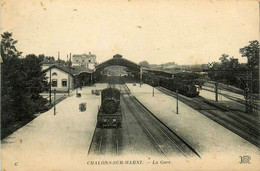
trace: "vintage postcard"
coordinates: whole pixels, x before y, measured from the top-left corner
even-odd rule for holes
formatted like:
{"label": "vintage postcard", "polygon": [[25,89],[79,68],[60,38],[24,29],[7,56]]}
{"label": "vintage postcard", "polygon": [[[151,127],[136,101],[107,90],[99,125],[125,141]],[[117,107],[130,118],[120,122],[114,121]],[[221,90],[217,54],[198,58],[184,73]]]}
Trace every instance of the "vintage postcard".
{"label": "vintage postcard", "polygon": [[38,171],[116,170],[260,170],[259,69],[259,49],[260,3],[256,0],[111,0],[106,1],[98,0],[1,0],[1,61],[1,171],[21,170]]}

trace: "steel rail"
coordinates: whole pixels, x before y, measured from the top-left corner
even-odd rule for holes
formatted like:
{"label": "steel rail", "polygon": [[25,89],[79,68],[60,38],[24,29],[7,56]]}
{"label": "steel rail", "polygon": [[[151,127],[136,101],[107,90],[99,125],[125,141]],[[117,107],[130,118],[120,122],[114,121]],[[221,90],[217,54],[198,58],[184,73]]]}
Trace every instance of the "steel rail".
{"label": "steel rail", "polygon": [[[147,111],[146,113],[143,107],[138,107],[145,112],[148,117],[147,118],[158,128],[161,132],[162,133],[176,146],[181,153],[183,153],[183,154],[187,159],[187,156],[183,150],[176,144],[177,143],[173,141],[165,132],[166,131],[163,131],[150,117],[152,116],[148,116],[148,115]],[[139,103],[134,100],[132,100],[136,105],[141,106]]]}
{"label": "steel rail", "polygon": [[[260,146],[260,142],[258,140],[259,135],[257,134],[258,132],[258,130],[252,129],[254,130],[249,130],[244,124],[236,120],[235,120],[228,115],[228,117],[234,121],[236,122],[232,122],[233,124],[234,125],[230,124],[230,123],[229,119],[219,115],[212,111],[204,108],[204,109],[200,103],[194,100],[192,101],[193,105],[195,102],[196,106],[202,107],[200,110],[206,110],[207,110],[207,114],[200,112],[201,113],[214,121],[219,124],[226,128],[235,133],[239,136],[245,139],[255,145],[259,147]],[[175,92],[167,92],[171,90],[164,90],[161,88],[157,88],[157,89],[170,96],[175,97]],[[190,105],[191,102],[184,97],[183,96],[180,100],[184,103]],[[198,99],[202,99],[202,97],[198,97]],[[243,130],[246,132],[241,132],[241,130]],[[250,134],[250,136],[245,135],[247,134]],[[218,108],[215,106],[214,106],[214,107]],[[191,107],[193,108],[192,105]],[[194,109],[197,110],[199,109]]]}
{"label": "steel rail", "polygon": [[[142,122],[141,120],[135,113],[132,109],[133,108],[131,108],[126,105],[130,112],[131,111],[134,115],[136,119],[137,117],[137,121],[142,128],[143,126],[143,128],[145,131],[153,141],[155,144],[158,150],[159,150],[167,159],[166,152],[164,152],[161,148],[159,144],[155,139],[154,137],[149,130]],[[123,101],[126,103],[124,99]]]}
{"label": "steel rail", "polygon": [[[171,144],[173,144],[187,159],[187,155],[174,140],[170,137],[169,136],[165,131],[156,124],[154,120],[151,119],[152,116],[155,116],[153,115],[149,115],[147,114],[151,112],[146,110],[148,109],[145,109],[139,102],[138,103],[136,99],[132,98],[130,97],[132,96],[129,96],[131,100],[136,106],[144,112],[147,117],[149,121],[153,123],[153,125],[155,125],[161,133],[166,136],[169,141],[170,139]],[[194,152],[199,158],[200,156],[192,149],[190,149],[190,145],[189,147],[185,142],[185,145],[187,145],[187,149],[188,148]],[[179,140],[183,142],[183,140],[179,138],[179,137],[175,135]],[[124,86],[123,86],[126,91],[127,91],[125,84]],[[158,120],[158,118],[154,117],[154,119]],[[165,128],[169,129],[168,127]],[[141,120],[140,117],[139,120]],[[170,147],[171,149],[173,148],[171,147]],[[158,146],[160,147],[159,144]],[[172,132],[171,130],[170,132]],[[160,122],[161,124],[161,121]],[[165,152],[164,153],[165,155]]]}

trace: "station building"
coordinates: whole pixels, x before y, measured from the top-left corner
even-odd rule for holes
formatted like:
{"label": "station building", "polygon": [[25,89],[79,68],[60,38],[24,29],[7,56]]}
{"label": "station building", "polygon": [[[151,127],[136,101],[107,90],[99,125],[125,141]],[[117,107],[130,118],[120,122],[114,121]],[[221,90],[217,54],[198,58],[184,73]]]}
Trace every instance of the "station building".
{"label": "station building", "polygon": [[90,54],[81,54],[83,55],[74,54],[72,57],[72,66],[84,66],[89,69],[94,69],[97,64],[96,60],[96,56],[95,54],[91,54],[91,52],[88,53]]}
{"label": "station building", "polygon": [[51,88],[52,92],[55,88],[57,92],[67,92],[70,90],[72,90],[78,87],[89,85],[92,83],[92,74],[94,70],[91,70],[83,66],[72,66],[74,67],[66,66],[61,66],[53,65],[44,70],[45,73],[46,71],[46,76],[48,83],[51,82]]}

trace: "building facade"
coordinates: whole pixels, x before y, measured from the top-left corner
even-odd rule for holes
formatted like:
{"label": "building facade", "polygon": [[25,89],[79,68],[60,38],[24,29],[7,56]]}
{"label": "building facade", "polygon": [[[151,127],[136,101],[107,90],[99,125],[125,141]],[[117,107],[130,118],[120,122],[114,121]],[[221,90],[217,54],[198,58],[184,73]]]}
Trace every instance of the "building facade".
{"label": "building facade", "polygon": [[48,83],[49,82],[51,81],[51,90],[53,91],[55,88],[58,91],[63,91],[65,92],[74,88],[73,82],[74,82],[73,78],[74,79],[72,74],[65,70],[61,68],[56,66],[51,66],[53,67],[49,67],[46,71],[46,75]]}
{"label": "building facade", "polygon": [[91,54],[91,52],[88,53],[90,54],[84,54],[80,55],[74,54],[72,57],[72,66],[84,66],[89,69],[94,69],[97,63],[96,62],[96,56],[95,54]]}
{"label": "building facade", "polygon": [[93,70],[89,70],[89,69],[83,66],[76,66],[72,67],[66,66],[61,66],[53,65],[43,71],[47,74],[46,75],[48,83],[51,82],[51,90],[54,91],[54,89],[55,89],[60,92],[67,92],[76,88],[79,87],[91,85],[93,81],[92,76]]}

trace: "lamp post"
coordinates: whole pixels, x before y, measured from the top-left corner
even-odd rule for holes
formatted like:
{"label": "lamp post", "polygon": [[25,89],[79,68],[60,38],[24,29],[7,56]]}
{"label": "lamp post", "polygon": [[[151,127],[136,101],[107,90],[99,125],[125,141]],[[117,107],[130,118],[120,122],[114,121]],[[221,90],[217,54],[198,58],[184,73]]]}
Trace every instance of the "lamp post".
{"label": "lamp post", "polygon": [[154,96],[154,81],[152,82],[153,84],[152,83],[153,86],[153,98]]}
{"label": "lamp post", "polygon": [[176,90],[177,96],[176,100],[177,98],[176,103],[176,114],[180,113],[178,111],[178,89]]}
{"label": "lamp post", "polygon": [[142,80],[142,65],[140,68],[140,86],[141,88]]}
{"label": "lamp post", "polygon": [[54,89],[54,115],[56,115],[56,89]]}

